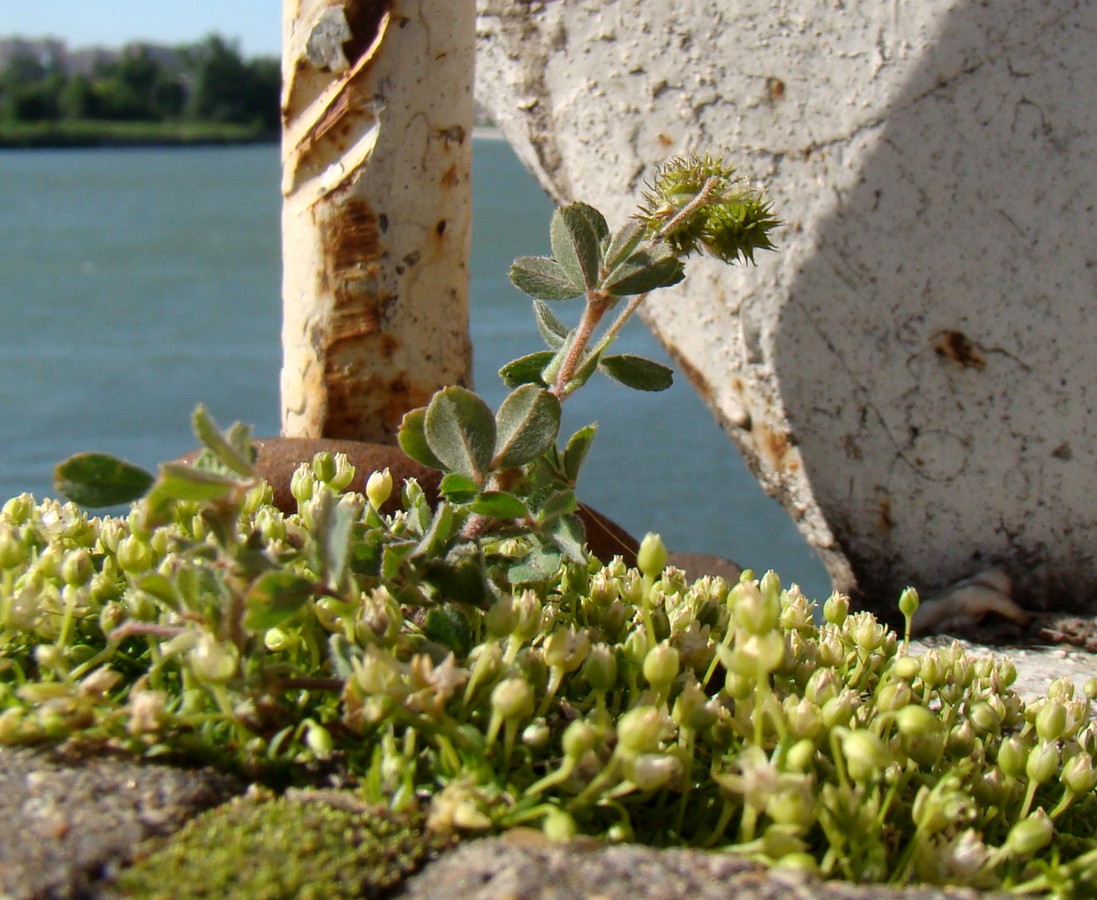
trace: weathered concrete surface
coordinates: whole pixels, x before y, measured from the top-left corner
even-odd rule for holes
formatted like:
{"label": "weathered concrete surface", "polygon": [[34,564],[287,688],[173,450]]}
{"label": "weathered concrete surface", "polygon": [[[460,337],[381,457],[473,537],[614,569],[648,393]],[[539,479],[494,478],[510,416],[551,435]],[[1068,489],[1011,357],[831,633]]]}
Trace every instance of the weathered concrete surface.
{"label": "weathered concrete surface", "polygon": [[619,223],[631,210],[654,163],[688,150],[727,152],[751,176],[766,183],[785,222],[780,256],[764,256],[755,270],[695,264],[684,286],[654,295],[645,314],[772,494],[780,498],[825,562],[836,586],[878,607],[893,605],[901,587],[913,582],[927,595],[993,565],[1009,570],[1022,604],[1072,606],[1092,599],[1095,585],[1097,450],[1093,381],[1097,319],[1089,314],[1097,284],[1094,199],[1097,195],[1097,6],[1072,0],[925,0],[915,3],[719,0],[549,0],[521,3],[479,0],[479,94],[525,162],[557,199],[586,198]]}
{"label": "weathered concrete surface", "polygon": [[176,831],[188,818],[244,790],[238,781],[210,770],[185,770],[119,757],[99,756],[85,759],[61,756],[50,751],[5,747],[0,750],[0,819],[3,823],[5,839],[0,842],[0,896],[7,898],[60,898],[96,896],[100,880],[114,868],[131,862],[137,844],[146,839]]}
{"label": "weathered concrete surface", "polygon": [[668,900],[672,898],[694,898],[698,900],[776,900],[793,897],[808,900],[960,900],[979,897],[1006,896],[959,889],[901,888],[819,881],[789,870],[771,869],[730,854],[685,850],[660,850],[637,845],[605,846],[594,842],[576,841],[566,844],[519,844],[514,834],[503,838],[473,841],[459,846],[409,880],[398,896],[410,900],[567,900],[580,897],[612,900]]}

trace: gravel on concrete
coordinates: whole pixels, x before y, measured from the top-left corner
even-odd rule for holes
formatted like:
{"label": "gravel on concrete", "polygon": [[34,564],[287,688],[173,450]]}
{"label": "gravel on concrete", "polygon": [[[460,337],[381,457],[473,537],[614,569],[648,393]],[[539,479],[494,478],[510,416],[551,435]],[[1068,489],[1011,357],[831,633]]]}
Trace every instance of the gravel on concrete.
{"label": "gravel on concrete", "polygon": [[914,900],[961,900],[994,896],[963,889],[899,888],[820,881],[790,870],[772,869],[731,854],[696,850],[658,849],[635,845],[604,846],[590,841],[575,841],[565,844],[524,843],[508,840],[509,836],[466,842],[422,870],[402,887],[400,900],[634,900],[732,900]]}
{"label": "gravel on concrete", "polygon": [[4,838],[0,843],[0,896],[6,898],[72,898],[96,896],[99,882],[114,867],[131,861],[136,846],[144,839],[173,832],[189,818],[241,791],[244,787],[235,779],[208,769],[191,770],[109,756],[71,757],[49,750],[7,747],[0,750],[0,815]]}

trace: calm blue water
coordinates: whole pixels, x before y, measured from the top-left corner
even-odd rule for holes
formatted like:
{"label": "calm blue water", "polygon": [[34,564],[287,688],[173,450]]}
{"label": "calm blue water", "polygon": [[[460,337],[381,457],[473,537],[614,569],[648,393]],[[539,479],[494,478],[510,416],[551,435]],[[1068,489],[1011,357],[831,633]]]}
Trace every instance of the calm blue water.
{"label": "calm blue water", "polygon": [[[74,452],[91,449],[115,453],[149,468],[192,447],[188,415],[199,401],[223,424],[243,419],[260,435],[279,432],[280,282],[278,151],[273,146],[195,149],[4,151],[0,161],[0,500],[25,491],[49,497],[53,464]],[[828,590],[825,574],[777,503],[764,496],[731,444],[683,378],[663,394],[638,394],[600,378],[569,400],[565,425],[572,429],[598,420],[600,431],[579,488],[582,498],[638,535],[657,530],[672,548],[720,554],[756,569],[775,568],[785,581],[798,581],[809,595],[822,597]],[[514,256],[545,253],[551,204],[501,141],[478,138],[475,147],[475,213],[472,276],[472,330],[476,387],[495,406],[505,394],[494,372],[509,359],[541,347],[526,301],[505,278]],[[641,353],[670,364],[657,342],[637,320],[618,341],[615,351]]]}

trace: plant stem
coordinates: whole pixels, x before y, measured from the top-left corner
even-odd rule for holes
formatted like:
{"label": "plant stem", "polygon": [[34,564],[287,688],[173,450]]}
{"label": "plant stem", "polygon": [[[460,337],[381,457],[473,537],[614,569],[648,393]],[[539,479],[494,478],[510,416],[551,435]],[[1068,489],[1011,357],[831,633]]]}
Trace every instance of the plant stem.
{"label": "plant stem", "polygon": [[550,391],[558,398],[563,399],[568,385],[582,361],[583,354],[595,330],[611,303],[611,298],[594,291],[588,292],[586,305],[570,347]]}

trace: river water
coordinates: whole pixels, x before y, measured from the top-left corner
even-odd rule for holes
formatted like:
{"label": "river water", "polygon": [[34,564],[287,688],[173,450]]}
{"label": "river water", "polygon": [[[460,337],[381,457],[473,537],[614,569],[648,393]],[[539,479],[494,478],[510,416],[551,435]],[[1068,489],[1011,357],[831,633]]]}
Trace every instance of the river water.
{"label": "river water", "polygon": [[[242,419],[260,435],[278,433],[280,345],[279,161],[274,145],[189,149],[42,150],[0,153],[0,500],[26,491],[49,497],[53,464],[76,451],[101,449],[150,468],[193,446],[188,417],[196,404],[204,402],[222,425]],[[758,570],[774,568],[785,582],[798,581],[809,596],[822,598],[829,589],[825,573],[778,504],[763,495],[732,445],[683,378],[662,394],[638,394],[599,377],[568,401],[565,429],[598,421],[599,433],[579,487],[580,497],[638,535],[657,530],[674,549],[720,554]],[[526,299],[509,284],[505,272],[514,256],[547,253],[550,203],[503,142],[484,137],[475,143],[471,330],[476,388],[495,406],[505,394],[494,372],[509,359],[541,348]],[[658,343],[637,320],[621,336],[614,351],[644,354],[670,364]]]}

